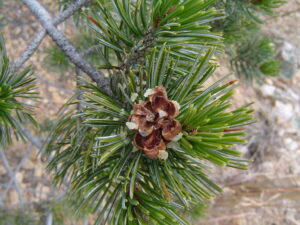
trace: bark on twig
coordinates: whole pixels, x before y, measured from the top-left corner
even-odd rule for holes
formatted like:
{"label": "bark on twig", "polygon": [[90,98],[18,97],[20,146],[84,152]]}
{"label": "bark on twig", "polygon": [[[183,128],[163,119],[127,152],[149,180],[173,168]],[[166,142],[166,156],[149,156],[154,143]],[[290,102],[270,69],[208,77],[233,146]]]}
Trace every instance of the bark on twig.
{"label": "bark on twig", "polygon": [[72,95],[73,93],[72,91],[67,89],[60,85],[56,83],[52,82],[40,75],[35,74],[35,77],[38,77],[36,78],[47,85],[51,86],[59,90],[60,91],[61,91],[68,95]]}
{"label": "bark on twig", "polygon": [[38,138],[36,136],[32,135],[30,131],[25,128],[24,126],[20,125],[20,128],[21,130],[29,141],[37,148],[40,150],[42,149],[43,145],[42,141]]}
{"label": "bark on twig", "polygon": [[52,22],[52,20],[49,14],[46,10],[38,1],[34,0],[21,0],[32,12],[46,30],[51,38],[64,53],[71,61],[77,67],[88,75],[98,86],[98,87],[102,88],[105,93],[112,97],[113,97],[112,92],[110,88],[109,82],[107,78],[91,65],[88,63],[68,40],[63,33],[58,30]]}
{"label": "bark on twig", "polygon": [[10,177],[10,180],[5,188],[4,192],[2,194],[3,197],[7,196],[7,194],[11,188],[12,188],[14,183],[15,183],[15,174],[17,174],[24,164],[29,157],[33,150],[33,149],[34,148],[30,147],[29,151],[25,153],[17,166],[14,172],[13,171],[14,175],[13,177]]}
{"label": "bark on twig", "polygon": [[[41,29],[37,34],[30,43],[22,54],[20,58],[15,62],[14,69],[16,71],[18,71],[24,64],[34,53],[38,48],[45,37],[47,33],[45,29]],[[71,16],[83,6],[91,1],[89,0],[77,0],[75,3],[70,6],[59,15],[58,17],[54,18],[53,23],[55,26],[58,25],[63,22]]]}

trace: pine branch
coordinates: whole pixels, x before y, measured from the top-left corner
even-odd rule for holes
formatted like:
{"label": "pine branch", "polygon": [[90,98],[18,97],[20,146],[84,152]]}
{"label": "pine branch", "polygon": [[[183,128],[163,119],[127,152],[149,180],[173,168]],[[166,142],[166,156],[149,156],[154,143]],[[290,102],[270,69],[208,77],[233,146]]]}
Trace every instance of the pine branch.
{"label": "pine branch", "polygon": [[38,1],[34,0],[21,0],[32,12],[46,30],[50,36],[53,40],[61,49],[72,62],[73,63],[84,72],[101,88],[110,96],[113,96],[110,87],[109,83],[107,78],[91,65],[84,59],[82,57],[80,53],[78,53],[74,46],[70,43],[63,33],[59,31],[51,21],[52,20],[49,14],[46,10]]}
{"label": "pine branch", "polygon": [[31,115],[33,111],[33,106],[25,103],[19,100],[29,99],[33,100],[37,98],[37,93],[33,91],[36,89],[35,80],[31,75],[30,69],[29,67],[18,73],[14,73],[12,69],[9,58],[7,56],[4,41],[0,34],[0,145],[4,146],[11,143],[12,139],[12,133],[13,131],[17,138],[21,137],[24,141],[26,136],[23,132],[21,126],[28,121],[30,121],[34,124],[37,124]]}
{"label": "pine branch", "polygon": [[[15,71],[18,71],[24,64],[34,53],[38,48],[47,34],[47,32],[44,28],[37,33],[37,34],[32,40],[20,57],[15,63],[14,68]],[[71,5],[58,16],[59,17],[54,18],[53,23],[55,26],[58,25],[66,20],[70,17],[76,12],[83,6],[90,2],[90,0],[77,0],[76,2]]]}
{"label": "pine branch", "polygon": [[134,3],[127,1],[107,1],[99,0],[93,11],[92,17],[88,17],[94,25],[93,28],[98,38],[99,43],[103,48],[105,64],[99,67],[104,69],[127,68],[142,63],[142,59],[146,57],[148,50],[155,48],[159,49],[164,45],[171,49],[170,54],[175,58],[180,58],[183,60],[194,60],[200,52],[211,46],[217,47],[219,50],[222,46],[220,33],[215,33],[210,31],[209,23],[216,20],[223,18],[223,14],[219,11],[209,7],[215,0],[209,0],[204,2],[182,1],[177,0],[165,2],[149,2],[146,0],[140,0]]}
{"label": "pine branch", "polygon": [[[73,97],[66,105],[48,139],[45,149],[49,159],[48,169],[55,173],[54,182],[58,185],[67,180],[71,183],[69,195],[78,198],[77,211],[87,208],[93,213],[97,213],[95,224],[125,224],[140,225],[149,224],[168,225],[172,224],[185,225],[190,223],[181,216],[205,200],[217,196],[222,190],[208,178],[206,162],[241,169],[247,169],[249,161],[240,158],[241,154],[233,147],[237,144],[245,143],[245,126],[253,122],[249,103],[233,111],[229,100],[234,93],[236,80],[226,82],[226,76],[208,87],[205,83],[218,66],[213,54],[222,46],[220,35],[211,32],[207,24],[220,18],[222,14],[211,7],[215,0],[196,1],[192,0],[161,0],[157,1],[141,0],[97,0],[98,5],[93,7],[91,20],[100,45],[99,51],[100,63],[99,68],[107,70],[111,79],[112,92],[118,101],[109,96],[100,88],[84,80],[79,85],[81,98]],[[79,103],[83,106],[79,111],[74,109]]]}
{"label": "pine branch", "polygon": [[[92,207],[95,214],[102,207],[95,224],[120,224],[132,221],[137,221],[141,224],[189,224],[178,214],[180,210],[189,210],[204,199],[216,196],[222,190],[212,182],[206,174],[205,161],[209,161],[217,165],[243,169],[247,169],[247,160],[239,159],[240,153],[233,148],[234,144],[246,142],[243,137],[245,134],[243,126],[251,122],[251,111],[248,105],[232,111],[228,111],[231,106],[229,100],[233,93],[235,81],[228,82],[220,86],[226,77],[216,82],[208,88],[204,88],[204,83],[214,72],[216,65],[209,63],[215,51],[209,50],[203,57],[199,56],[193,65],[184,69],[173,64],[172,58],[166,49],[162,48],[157,57],[152,52],[153,57],[147,58],[145,64],[131,70],[120,80],[120,84],[114,84],[118,87],[120,103],[116,102],[105,94],[97,87],[88,83],[82,86],[83,98],[80,102],[84,107],[77,114],[72,107],[67,113],[62,115],[50,136],[46,151],[51,158],[47,169],[55,171],[55,181],[58,185],[65,179],[69,179],[72,185],[70,191],[72,196],[78,196],[79,201],[78,208]],[[162,117],[166,123],[173,121],[169,126],[172,133],[171,138],[166,136],[162,139],[159,135]],[[175,127],[173,122],[181,124]],[[154,121],[147,123],[147,118]],[[177,136],[181,128],[183,132]],[[154,119],[152,113],[156,115]]]}
{"label": "pine branch", "polygon": [[99,45],[94,45],[92,46],[81,53],[83,57],[84,56],[87,56],[97,51],[98,48],[99,50]]}
{"label": "pine branch", "polygon": [[[4,150],[0,148],[0,157],[5,169],[6,170],[10,177],[12,177],[13,182],[18,195],[18,197],[21,203],[23,200],[23,196],[22,198],[21,190],[17,181],[16,178],[15,174],[11,168],[9,163],[6,157]],[[4,197],[6,197],[5,195]]]}
{"label": "pine branch", "polygon": [[[15,174],[17,174],[24,164],[30,155],[32,153],[33,149],[34,148],[30,147],[29,151],[26,152],[23,156],[13,173],[15,175],[11,176],[10,175],[10,180],[7,185],[5,189],[2,194],[3,197],[5,198],[7,195],[8,191],[12,188],[13,184],[15,184],[16,181]],[[5,158],[5,153],[3,152],[2,158],[5,159],[4,156]],[[8,165],[8,161],[6,164]]]}
{"label": "pine branch", "polygon": [[68,95],[72,95],[73,93],[72,91],[67,89],[60,85],[54,82],[49,81],[49,80],[44,77],[40,75],[35,74],[35,77],[47,85],[51,86],[59,90],[60,91],[61,91]]}
{"label": "pine branch", "polygon": [[257,33],[248,35],[239,39],[233,46],[228,47],[227,52],[231,56],[230,62],[231,66],[235,71],[237,76],[247,81],[254,81],[255,78],[261,78],[267,76],[278,76],[280,73],[280,61],[276,57],[276,50],[272,40],[268,38],[265,34],[258,32]]}
{"label": "pine branch", "polygon": [[32,134],[27,128],[22,125],[20,125],[20,129],[26,137],[33,145],[34,146],[40,150],[42,149],[43,144],[41,140],[37,137]]}
{"label": "pine branch", "polygon": [[255,78],[261,78],[265,76],[276,76],[280,74],[280,63],[276,58],[276,52],[272,42],[265,34],[261,32],[261,25],[267,22],[268,16],[274,15],[275,13],[274,9],[279,7],[286,1],[278,0],[270,0],[248,1],[233,0],[221,1],[215,4],[216,7],[225,11],[225,18],[226,19],[214,22],[214,29],[223,32],[225,41],[226,51],[230,59],[232,69],[233,69],[239,78],[244,78],[244,81],[255,81]]}

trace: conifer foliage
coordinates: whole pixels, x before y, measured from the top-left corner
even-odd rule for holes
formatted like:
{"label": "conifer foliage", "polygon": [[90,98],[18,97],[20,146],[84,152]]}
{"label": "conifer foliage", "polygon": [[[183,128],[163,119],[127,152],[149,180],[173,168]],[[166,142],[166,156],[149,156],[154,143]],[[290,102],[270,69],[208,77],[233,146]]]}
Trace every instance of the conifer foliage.
{"label": "conifer foliage", "polygon": [[[55,173],[55,181],[58,185],[67,179],[71,184],[70,196],[78,196],[78,210],[91,207],[97,218],[95,224],[162,224],[189,224],[180,212],[188,210],[221,192],[221,188],[211,181],[207,174],[210,164],[246,169],[248,162],[240,158],[240,153],[234,148],[235,144],[244,143],[244,126],[252,122],[250,104],[233,110],[230,100],[236,86],[236,80],[228,81],[226,76],[209,86],[205,83],[219,65],[212,56],[222,48],[221,38],[218,34],[211,32],[208,23],[220,19],[222,14],[210,6],[215,2],[211,0],[135,0],[98,0],[93,6],[89,19],[101,48],[99,55],[99,62],[106,62],[97,66],[109,76],[113,96],[109,95],[96,86],[82,79],[78,95],[71,99],[64,109],[47,142],[46,151],[50,161],[47,169]],[[81,105],[79,110],[74,106]]]}
{"label": "conifer foliage", "polygon": [[35,86],[35,79],[31,75],[29,67],[25,69],[19,73],[15,73],[7,55],[4,41],[2,36],[0,34],[0,145],[1,146],[11,143],[12,138],[11,135],[14,132],[17,138],[19,137],[25,139],[24,135],[20,126],[23,122],[24,123],[28,121],[35,122],[32,116],[32,106],[28,104],[24,103],[24,99],[30,99],[32,100],[36,98],[36,92],[34,92]]}
{"label": "conifer foliage", "polygon": [[266,23],[267,19],[276,14],[274,10],[286,2],[282,0],[255,0],[251,1],[229,0],[218,0],[215,4],[216,8],[225,11],[225,19],[216,21],[213,26],[215,30],[223,32],[226,52],[230,59],[232,68],[235,72],[237,76],[247,81],[255,81],[255,79],[261,78],[267,76],[276,76],[280,75],[280,62],[277,58],[276,48],[275,50],[274,40],[262,31],[263,24]]}

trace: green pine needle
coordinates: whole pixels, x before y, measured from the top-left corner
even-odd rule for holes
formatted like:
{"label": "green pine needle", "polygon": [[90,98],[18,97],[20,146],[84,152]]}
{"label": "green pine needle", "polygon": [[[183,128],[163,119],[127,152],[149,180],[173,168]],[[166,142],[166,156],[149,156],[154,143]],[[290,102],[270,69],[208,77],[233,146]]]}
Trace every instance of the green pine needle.
{"label": "green pine needle", "polygon": [[[128,73],[134,76],[122,77],[120,88],[118,98],[122,104],[108,97],[95,86],[88,84],[83,86],[84,98],[80,103],[85,107],[77,114],[64,114],[52,134],[51,140],[48,144],[47,151],[53,156],[48,168],[51,170],[57,168],[55,178],[58,182],[68,177],[72,185],[70,195],[77,194],[81,196],[83,200],[79,204],[79,208],[94,207],[95,211],[102,208],[96,223],[101,225],[105,221],[109,224],[147,224],[149,221],[154,224],[189,224],[178,213],[184,209],[188,209],[205,199],[214,197],[221,192],[220,188],[210,180],[206,174],[207,167],[205,162],[210,162],[220,166],[227,166],[242,169],[246,169],[249,162],[239,158],[240,153],[233,148],[235,144],[245,143],[244,137],[245,133],[241,127],[252,120],[248,105],[235,110],[230,111],[229,99],[233,93],[234,81],[221,85],[222,81],[207,88],[198,89],[196,83],[202,85],[206,79],[207,73],[213,73],[215,67],[210,64],[213,49],[209,50],[205,56],[199,56],[192,70],[186,71],[173,65],[168,49],[164,49],[158,54],[158,58],[153,62],[151,56],[147,61],[145,71],[150,71],[142,76],[139,70],[133,70]],[[133,106],[126,101],[126,97],[136,93],[145,93],[148,88],[154,87],[167,82],[166,88],[171,100],[178,100],[182,107],[177,118],[184,128],[183,136],[179,142],[175,142],[168,146],[169,156],[167,160],[156,160],[150,159],[141,151],[136,151],[132,143],[134,134],[126,125],[128,116]],[[139,94],[133,103],[145,100],[144,95]],[[182,78],[182,89],[175,80],[177,76]],[[161,76],[161,65],[165,65],[168,69]],[[151,83],[139,82],[141,77]]]}
{"label": "green pine needle", "polygon": [[[92,26],[98,38],[99,43],[103,46],[104,55],[108,61],[105,66],[127,68],[137,63],[142,59],[149,48],[156,46],[160,47],[165,45],[171,49],[170,54],[190,60],[195,58],[201,49],[199,46],[205,48],[212,46],[222,47],[220,33],[214,33],[210,31],[209,23],[222,18],[222,13],[212,8],[208,9],[216,0],[204,1],[181,1],[177,0],[159,1],[153,1],[150,3],[146,0],[139,0],[134,4],[129,1],[113,0],[107,1],[97,0],[98,5],[93,8],[93,13],[89,18],[93,26]],[[123,61],[122,65],[114,65],[116,59]],[[113,10],[106,10],[110,8]]]}
{"label": "green pine needle", "polygon": [[31,114],[34,107],[28,104],[24,103],[24,100],[33,100],[37,97],[37,93],[34,90],[36,89],[35,82],[35,78],[32,77],[30,71],[31,69],[28,67],[23,71],[19,73],[14,73],[12,67],[6,54],[5,44],[2,36],[0,34],[0,145],[1,146],[11,143],[12,139],[12,133],[16,134],[16,138],[20,138],[25,140],[25,137],[20,126],[23,123],[30,121],[36,124],[36,123]]}
{"label": "green pine needle", "polygon": [[[114,100],[108,96],[99,88],[87,81],[82,79],[79,93],[82,99],[77,101],[77,95],[68,103],[52,131],[47,143],[46,150],[49,157],[48,169],[54,172],[54,182],[60,184],[67,179],[71,183],[70,196],[78,196],[78,212],[86,208],[92,208],[97,217],[94,224],[131,225],[156,224],[160,225],[191,224],[183,216],[185,212],[203,204],[205,200],[216,196],[223,191],[208,176],[209,165],[224,166],[246,170],[249,162],[240,158],[240,152],[236,150],[235,145],[245,143],[245,125],[252,123],[252,112],[249,104],[233,110],[230,100],[236,86],[236,81],[226,81],[227,75],[207,88],[206,82],[219,65],[213,56],[222,49],[222,38],[217,34],[210,31],[209,23],[221,18],[222,14],[211,7],[215,0],[196,1],[192,0],[157,0],[153,1],[141,0],[134,1],[124,0],[97,0],[92,9],[90,20],[98,41],[101,45],[98,68],[109,75]],[[137,150],[133,142],[136,131],[128,128],[127,123],[135,105],[148,99],[143,94],[158,86],[165,87],[169,100],[175,101],[181,106],[179,115],[175,118],[182,126],[182,137],[177,141],[169,142],[166,150],[168,154],[167,159],[151,159],[142,150]],[[79,102],[82,107],[79,111],[74,108]]]}

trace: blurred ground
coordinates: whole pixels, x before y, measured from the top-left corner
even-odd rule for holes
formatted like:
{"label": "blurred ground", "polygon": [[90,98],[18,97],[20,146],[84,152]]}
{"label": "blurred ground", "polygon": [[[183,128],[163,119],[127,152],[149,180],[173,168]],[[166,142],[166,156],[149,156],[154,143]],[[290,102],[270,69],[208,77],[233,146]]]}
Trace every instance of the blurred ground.
{"label": "blurred ground", "polygon": [[[224,168],[215,170],[212,175],[219,177],[215,180],[224,187],[224,194],[212,202],[209,208],[207,217],[198,224],[225,225],[265,225],[300,224],[300,116],[300,74],[299,70],[300,60],[300,3],[296,1],[289,1],[286,5],[278,10],[276,17],[269,19],[263,30],[269,35],[276,39],[279,57],[282,58],[284,71],[283,78],[268,78],[253,87],[245,83],[241,84],[234,98],[234,104],[238,105],[248,102],[255,102],[256,117],[259,122],[251,126],[248,145],[237,147],[244,151],[245,155],[254,161],[249,171],[240,171]],[[229,69],[220,67],[219,74],[224,73]]]}
{"label": "blurred ground", "polygon": [[[212,175],[217,183],[224,187],[224,194],[211,202],[206,216],[197,224],[216,225],[279,225],[300,224],[300,101],[300,74],[299,70],[300,56],[300,3],[295,0],[290,0],[285,6],[278,10],[278,15],[270,19],[264,29],[270,36],[278,40],[278,53],[284,61],[284,66],[291,71],[282,78],[268,78],[254,86],[241,82],[233,101],[234,105],[238,106],[250,102],[255,102],[256,117],[259,122],[249,127],[249,143],[245,146],[239,146],[248,158],[254,161],[249,171],[240,171],[224,168],[213,170]],[[45,171],[45,164],[37,155],[37,151],[29,144],[18,143],[6,150],[7,162],[12,170],[9,174],[3,164],[0,164],[0,203],[12,209],[16,208],[22,205],[33,205],[32,203],[47,201],[57,197],[61,192],[51,187],[50,178]],[[35,114],[39,121],[44,121],[44,130],[32,131],[43,135],[47,128],[47,123],[55,118],[56,112],[70,96],[70,91],[75,87],[74,74],[65,73],[62,79],[62,74],[54,71],[49,72],[44,67],[43,60],[45,56],[43,49],[52,42],[47,37],[39,49],[27,64],[32,64],[39,83],[39,90],[41,94],[41,99]],[[40,27],[34,18],[24,6],[16,0],[4,1],[3,13],[7,21],[3,31],[6,40],[9,55],[16,60],[33,37]],[[57,12],[56,1],[42,0],[43,4],[52,12]],[[218,77],[230,72],[225,59],[217,73]],[[60,26],[68,35],[72,35],[72,22]]]}

